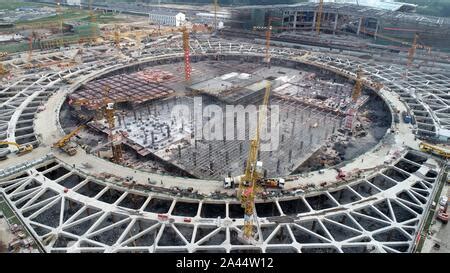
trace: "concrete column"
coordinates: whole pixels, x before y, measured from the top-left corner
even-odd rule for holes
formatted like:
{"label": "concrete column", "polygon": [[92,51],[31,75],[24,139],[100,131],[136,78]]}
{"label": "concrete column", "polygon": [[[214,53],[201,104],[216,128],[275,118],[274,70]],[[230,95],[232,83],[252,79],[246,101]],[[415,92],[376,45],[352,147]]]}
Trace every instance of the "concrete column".
{"label": "concrete column", "polygon": [[297,11],[294,11],[294,16],[293,27],[294,31],[295,31],[297,23]]}
{"label": "concrete column", "polygon": [[337,13],[335,13],[335,18],[333,30],[333,35],[335,35],[337,28],[338,18],[339,14]]}
{"label": "concrete column", "polygon": [[376,29],[375,27],[374,38],[376,41],[377,37],[379,26],[379,21],[377,18]]}
{"label": "concrete column", "polygon": [[357,35],[361,34],[360,33],[361,28],[363,20],[362,16],[359,21],[357,32]]}
{"label": "concrete column", "polygon": [[316,18],[317,12],[314,12],[314,15],[311,29],[313,32],[315,27],[316,22]]}

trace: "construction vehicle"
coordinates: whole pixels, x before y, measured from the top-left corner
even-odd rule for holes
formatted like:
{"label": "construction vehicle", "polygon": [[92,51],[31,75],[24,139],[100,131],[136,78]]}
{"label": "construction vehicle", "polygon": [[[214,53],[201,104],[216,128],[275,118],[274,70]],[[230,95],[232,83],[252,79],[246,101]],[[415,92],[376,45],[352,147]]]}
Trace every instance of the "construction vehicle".
{"label": "construction vehicle", "polygon": [[446,196],[442,196],[439,201],[439,207],[438,212],[436,216],[437,220],[438,219],[443,222],[441,223],[447,224],[448,222],[449,216],[447,211],[448,209],[448,199]]}
{"label": "construction vehicle", "polygon": [[69,140],[76,135],[85,127],[87,123],[91,121],[93,119],[89,119],[89,120],[85,122],[76,128],[68,134],[52,145],[54,146],[52,147],[59,148],[66,153],[71,156],[74,156],[77,152],[77,145]]}
{"label": "construction vehicle", "polygon": [[271,179],[262,179],[260,183],[261,185],[261,186],[269,188],[276,188],[283,189],[285,185],[285,179],[281,178],[273,178]]}
{"label": "construction vehicle", "polygon": [[9,72],[4,66],[1,62],[0,65],[0,77],[1,77],[8,74]]}
{"label": "construction vehicle", "polygon": [[[263,187],[272,188],[276,188],[283,189],[285,184],[285,179],[283,178],[262,178],[256,182]],[[242,176],[238,176],[236,177],[226,177],[223,182],[224,182],[224,188],[226,189],[230,189],[240,184]]]}
{"label": "construction vehicle", "polygon": [[342,169],[337,169],[336,171],[338,172],[338,176],[337,174],[336,179],[341,180],[341,179],[345,179],[346,175]]}
{"label": "construction vehicle", "polygon": [[404,123],[410,123],[412,122],[412,118],[406,111],[402,111],[402,116]]}
{"label": "construction vehicle", "polygon": [[17,149],[17,153],[19,156],[30,152],[33,151],[33,146],[32,144],[20,145],[14,142],[2,141],[0,141],[0,145],[11,145],[16,147]]}
{"label": "construction vehicle", "polygon": [[443,158],[448,159],[450,158],[450,150],[444,148],[424,142],[419,143],[419,147],[421,151],[429,153],[434,154]]}

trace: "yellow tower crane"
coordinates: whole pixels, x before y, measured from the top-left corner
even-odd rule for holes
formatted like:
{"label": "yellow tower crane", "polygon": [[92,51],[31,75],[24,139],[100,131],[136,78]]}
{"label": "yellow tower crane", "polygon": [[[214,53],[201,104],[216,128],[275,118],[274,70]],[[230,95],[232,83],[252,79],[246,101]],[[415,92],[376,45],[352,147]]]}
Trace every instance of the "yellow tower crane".
{"label": "yellow tower crane", "polygon": [[120,29],[118,26],[119,25],[115,25],[114,36],[114,43],[116,48],[120,48],[120,42],[121,38]]}
{"label": "yellow tower crane", "polygon": [[322,0],[320,0],[318,8],[316,15],[316,26],[315,24],[317,35],[320,35],[320,30],[322,17],[323,11],[323,5],[324,1]]}
{"label": "yellow tower crane", "polygon": [[[270,68],[270,62],[271,58],[270,54],[271,34],[272,30],[274,29],[272,26],[272,22],[275,20],[280,20],[280,18],[270,16],[268,20],[268,24],[267,26],[259,27],[256,26],[252,29],[257,30],[265,30],[266,41],[265,48],[265,60],[264,60],[268,65]],[[282,28],[275,28],[278,29],[284,29]]]}
{"label": "yellow tower crane", "polygon": [[361,95],[363,86],[363,81],[362,76],[363,78],[363,72],[361,68],[358,68],[356,75],[357,75],[355,84],[352,91],[352,97],[353,103],[356,103],[358,99]]}
{"label": "yellow tower crane", "polygon": [[250,242],[254,241],[254,223],[256,219],[255,210],[255,198],[258,182],[263,178],[262,163],[263,162],[257,161],[260,144],[260,135],[261,125],[266,115],[266,111],[269,101],[271,86],[270,82],[267,82],[266,89],[262,106],[260,109],[258,122],[256,128],[256,136],[251,140],[249,153],[244,174],[239,184],[238,195],[240,199],[241,205],[244,209],[245,216],[244,217],[244,225],[242,235],[243,239]]}
{"label": "yellow tower crane", "polygon": [[115,163],[121,163],[123,158],[122,145],[121,141],[120,134],[114,132],[115,130],[115,115],[114,102],[110,101],[107,96],[111,88],[112,87],[106,86],[105,91],[103,103],[103,108],[102,106],[104,116],[108,125],[110,131],[109,136],[111,144],[112,152],[112,161]]}
{"label": "yellow tower crane", "polygon": [[61,0],[55,0],[56,4],[56,11],[58,18],[58,26],[62,36],[63,32],[63,17],[61,5]]}
{"label": "yellow tower crane", "polygon": [[417,46],[417,41],[419,37],[417,33],[415,33],[414,37],[413,42],[410,49],[408,51],[408,60],[407,65],[409,68],[412,64],[414,60],[414,58],[416,51],[418,44]]}
{"label": "yellow tower crane", "polygon": [[265,61],[270,67],[270,44],[272,28],[272,17],[269,17],[268,26],[266,32],[266,40],[265,57]]}
{"label": "yellow tower crane", "polygon": [[190,53],[190,36],[189,31],[185,26],[180,29],[178,29],[182,32],[183,44],[184,55],[185,71],[185,81],[189,83],[191,79],[191,74],[192,68],[191,70]]}
{"label": "yellow tower crane", "polygon": [[96,21],[96,16],[93,10],[92,3],[93,5],[93,0],[89,0],[89,15],[91,26],[91,36],[92,42],[96,43],[97,39],[97,34]]}

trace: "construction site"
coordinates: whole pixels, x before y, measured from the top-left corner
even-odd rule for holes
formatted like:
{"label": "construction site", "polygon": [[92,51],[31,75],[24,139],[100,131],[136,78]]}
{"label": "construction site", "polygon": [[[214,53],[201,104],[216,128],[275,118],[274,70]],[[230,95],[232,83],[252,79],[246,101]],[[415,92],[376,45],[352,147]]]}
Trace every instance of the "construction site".
{"label": "construction site", "polygon": [[[284,176],[295,172],[302,163],[318,150],[336,142],[356,145],[365,139],[371,139],[374,147],[388,127],[391,116],[387,115],[387,106],[377,113],[375,104],[364,108],[364,120],[356,120],[358,131],[354,138],[346,137],[342,129],[353,124],[344,124],[346,113],[352,106],[351,96],[353,85],[344,78],[312,68],[295,69],[296,64],[279,61],[278,66],[261,67],[258,58],[245,58],[228,56],[217,62],[214,57],[209,60],[199,60],[192,64],[191,77],[196,81],[187,86],[183,77],[177,76],[183,69],[182,64],[178,63],[147,67],[131,67],[127,69],[140,71],[109,76],[90,82],[69,95],[67,109],[62,117],[75,125],[88,117],[93,118],[105,99],[116,102],[117,127],[126,151],[122,163],[130,167],[151,170],[156,162],[195,178],[220,179],[227,176],[236,176],[243,172],[249,149],[249,126],[239,120],[236,111],[224,113],[222,125],[231,118],[237,134],[243,132],[244,138],[227,140],[227,130],[222,130],[222,138],[215,140],[195,140],[194,135],[194,102],[196,98],[202,102],[201,113],[209,105],[218,105],[225,112],[227,106],[238,106],[257,105],[262,101],[266,81],[270,81],[273,89],[270,105],[279,106],[280,126],[280,147],[274,151],[260,152],[260,159],[266,163],[266,176]],[[99,133],[96,137],[92,138],[92,132],[80,133],[79,145],[86,146],[87,151],[105,158],[112,158],[108,135],[109,128],[105,119],[88,123],[90,129]],[[330,149],[331,154],[322,155],[333,159],[331,164],[324,159],[321,166],[336,164],[335,160],[342,161],[345,156],[336,156],[337,151]],[[356,111],[363,107],[372,95],[369,90],[358,99]],[[173,116],[174,109],[181,105],[188,107],[190,115],[186,116]],[[383,126],[375,128],[371,123],[371,119],[383,120]],[[361,153],[371,148],[366,141],[359,149]],[[75,127],[67,127],[68,132]],[[184,119],[181,123],[176,119]]]}
{"label": "construction site", "polygon": [[[8,24],[20,26],[27,45],[21,50],[4,46],[0,61],[0,219],[5,234],[0,241],[0,249],[12,252],[86,253],[93,252],[288,253],[369,253],[430,252],[430,245],[447,243],[429,237],[434,223],[448,221],[447,202],[436,202],[448,189],[447,164],[450,154],[450,117],[448,93],[450,89],[450,58],[445,48],[427,44],[429,37],[418,32],[411,37],[396,36],[394,45],[375,46],[367,39],[382,39],[383,35],[359,37],[367,26],[379,28],[377,21],[364,20],[354,29],[345,21],[330,18],[335,5],[322,3],[272,6],[225,8],[217,1],[206,7],[167,6],[155,8],[142,4],[140,12],[130,4],[108,6],[87,1],[76,4],[58,1],[38,1],[43,12],[55,12],[54,22],[43,22],[38,28],[56,28],[46,41],[20,21],[9,20]],[[247,31],[242,28],[244,15],[255,9],[263,12],[263,20],[246,20]],[[346,4],[336,14],[348,13],[359,8]],[[406,10],[392,12],[399,18],[413,16]],[[229,23],[217,14],[232,13]],[[73,26],[85,28],[86,33],[73,32]],[[199,24],[207,11],[212,19]],[[449,18],[441,18],[439,27],[444,28]],[[313,21],[301,21],[299,12]],[[385,16],[380,7],[376,16]],[[337,30],[350,29],[345,35]]]}

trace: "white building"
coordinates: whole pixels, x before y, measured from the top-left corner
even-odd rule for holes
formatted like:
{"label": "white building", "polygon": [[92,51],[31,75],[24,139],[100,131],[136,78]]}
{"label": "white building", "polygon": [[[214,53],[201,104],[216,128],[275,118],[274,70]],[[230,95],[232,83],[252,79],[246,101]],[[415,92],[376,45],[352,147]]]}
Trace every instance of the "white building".
{"label": "white building", "polygon": [[185,14],[180,12],[160,11],[156,11],[149,13],[149,22],[152,23],[160,25],[172,26],[176,26],[177,27],[185,24],[186,20],[186,18]]}
{"label": "white building", "polygon": [[4,35],[0,35],[0,42],[11,42],[23,40],[25,38],[22,35],[18,34],[8,34]]}
{"label": "white building", "polygon": [[[362,6],[374,7],[375,8],[384,9],[394,11],[403,11],[414,12],[417,6],[418,5],[408,3],[393,1],[395,0],[324,0],[325,3],[337,3],[350,4],[354,4]],[[309,0],[309,2],[319,3],[321,1],[319,0]]]}
{"label": "white building", "polygon": [[69,5],[73,5],[80,6],[81,4],[81,0],[67,0],[67,4]]}

